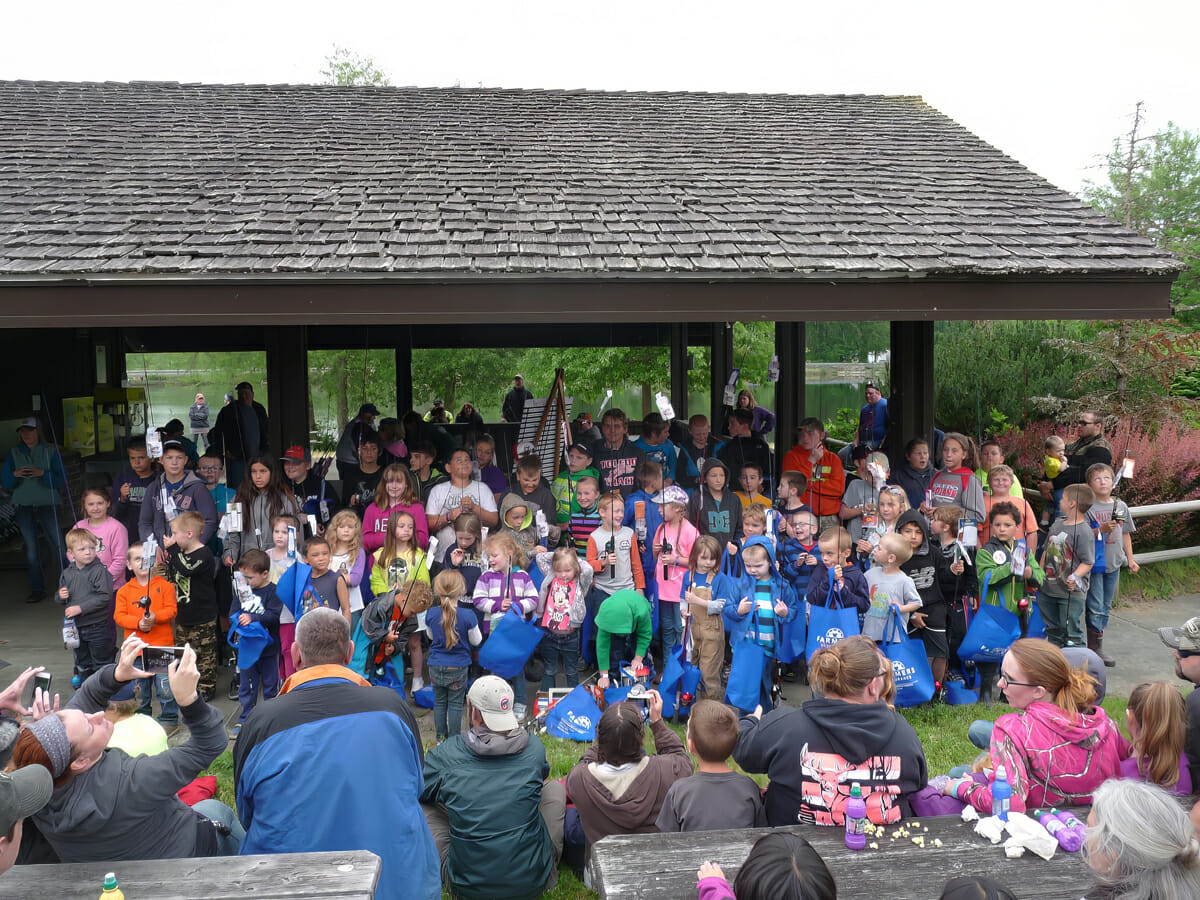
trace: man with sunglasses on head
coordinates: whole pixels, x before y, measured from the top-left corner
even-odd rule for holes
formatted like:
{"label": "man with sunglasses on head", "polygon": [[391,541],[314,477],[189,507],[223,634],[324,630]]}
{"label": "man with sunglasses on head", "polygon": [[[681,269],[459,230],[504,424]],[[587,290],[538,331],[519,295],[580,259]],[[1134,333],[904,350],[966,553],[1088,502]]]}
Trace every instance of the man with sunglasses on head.
{"label": "man with sunglasses on head", "polygon": [[1162,642],[1175,651],[1175,670],[1177,677],[1196,686],[1186,699],[1188,716],[1184,751],[1188,760],[1189,770],[1194,784],[1200,784],[1200,741],[1200,617],[1192,617],[1180,627],[1159,628],[1158,632]]}
{"label": "man with sunglasses on head", "polygon": [[1113,449],[1104,436],[1104,414],[1094,410],[1088,410],[1081,413],[1076,420],[1077,439],[1066,447],[1068,465],[1051,481],[1040,482],[1038,486],[1044,497],[1049,497],[1052,490],[1060,490],[1072,484],[1086,484],[1086,473],[1089,467],[1098,463],[1113,466]]}

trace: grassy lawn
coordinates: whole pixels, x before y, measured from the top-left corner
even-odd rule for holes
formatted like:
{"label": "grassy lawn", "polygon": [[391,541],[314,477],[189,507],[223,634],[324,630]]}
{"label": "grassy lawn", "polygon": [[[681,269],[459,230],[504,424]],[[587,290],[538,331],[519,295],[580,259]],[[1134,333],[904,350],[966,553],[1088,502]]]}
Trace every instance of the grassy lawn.
{"label": "grassy lawn", "polygon": [[[942,705],[901,710],[906,719],[912,724],[924,746],[930,775],[944,773],[955,765],[970,762],[979,753],[967,739],[967,727],[976,719],[995,720],[998,716],[1013,711],[1007,706],[998,704],[989,709],[976,704],[967,706],[950,706]],[[586,749],[586,745],[566,740],[542,736],[553,779],[565,777]],[[555,890],[545,896],[551,900],[587,900],[599,896],[584,887],[565,864],[560,869],[560,880]],[[218,777],[218,799],[234,807],[235,803],[231,752],[225,751],[205,773]],[[1103,703],[1106,713],[1125,731],[1125,698],[1109,696]],[[762,787],[767,785],[766,775],[751,775]],[[647,749],[652,752],[653,746],[647,731]],[[684,729],[680,726],[672,726],[682,737]]]}

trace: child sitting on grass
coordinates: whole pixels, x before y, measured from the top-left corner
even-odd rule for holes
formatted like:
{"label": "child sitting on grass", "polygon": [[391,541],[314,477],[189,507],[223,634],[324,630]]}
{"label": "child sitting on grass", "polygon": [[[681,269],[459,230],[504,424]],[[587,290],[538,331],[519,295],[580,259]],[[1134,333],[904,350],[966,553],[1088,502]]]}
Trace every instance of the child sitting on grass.
{"label": "child sitting on grass", "polygon": [[767,826],[760,787],[746,775],[733,771],[727,762],[738,740],[739,730],[737,715],[732,708],[709,698],[695,702],[689,716],[686,734],[687,749],[699,760],[696,774],[673,783],[668,791],[656,823],[660,832],[683,832],[762,827]]}

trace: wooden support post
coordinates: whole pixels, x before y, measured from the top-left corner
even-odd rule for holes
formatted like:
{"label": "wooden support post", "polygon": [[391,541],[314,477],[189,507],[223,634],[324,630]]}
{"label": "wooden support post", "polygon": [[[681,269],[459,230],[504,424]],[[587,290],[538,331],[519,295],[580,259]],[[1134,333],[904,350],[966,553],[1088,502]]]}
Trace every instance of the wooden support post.
{"label": "wooden support post", "polygon": [[688,373],[690,368],[688,353],[688,323],[670,323],[670,398],[678,421],[686,422],[689,417],[688,404]]}
{"label": "wooden support post", "polygon": [[298,444],[308,449],[310,442],[307,411],[308,372],[307,349],[307,326],[272,326],[263,328],[268,387],[269,444],[271,455],[279,457],[287,446]]}
{"label": "wooden support post", "polygon": [[775,398],[776,423],[774,441],[777,468],[781,466],[782,458],[795,443],[795,427],[805,417],[806,397],[806,327],[804,322],[775,322],[775,352],[779,358],[780,378],[776,385]]}
{"label": "wooden support post", "polygon": [[395,370],[397,415],[398,419],[413,408],[412,373],[412,360],[413,354],[411,326],[398,326],[394,329],[395,339]]}
{"label": "wooden support post", "polygon": [[888,401],[889,423],[885,446],[894,467],[902,461],[903,448],[909,439],[919,436],[924,437],[933,448],[934,408],[934,323],[930,321],[892,321],[891,325],[890,394]]}
{"label": "wooden support post", "polygon": [[724,417],[723,392],[733,365],[733,327],[731,323],[719,322],[712,324],[710,382],[710,425],[714,436],[721,435],[724,430]]}

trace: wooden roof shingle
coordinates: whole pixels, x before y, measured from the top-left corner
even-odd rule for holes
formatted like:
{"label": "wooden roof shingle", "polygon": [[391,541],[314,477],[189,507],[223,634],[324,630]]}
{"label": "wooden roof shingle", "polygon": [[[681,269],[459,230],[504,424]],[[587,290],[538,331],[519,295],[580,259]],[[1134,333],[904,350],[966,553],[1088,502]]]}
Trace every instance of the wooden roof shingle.
{"label": "wooden roof shingle", "polygon": [[1172,257],[1016,163],[916,97],[759,95],[528,90],[22,82],[0,82],[0,283],[82,278],[374,277],[494,279],[503,275],[721,279],[764,278],[840,280],[1062,275],[1169,276],[1181,267]]}

